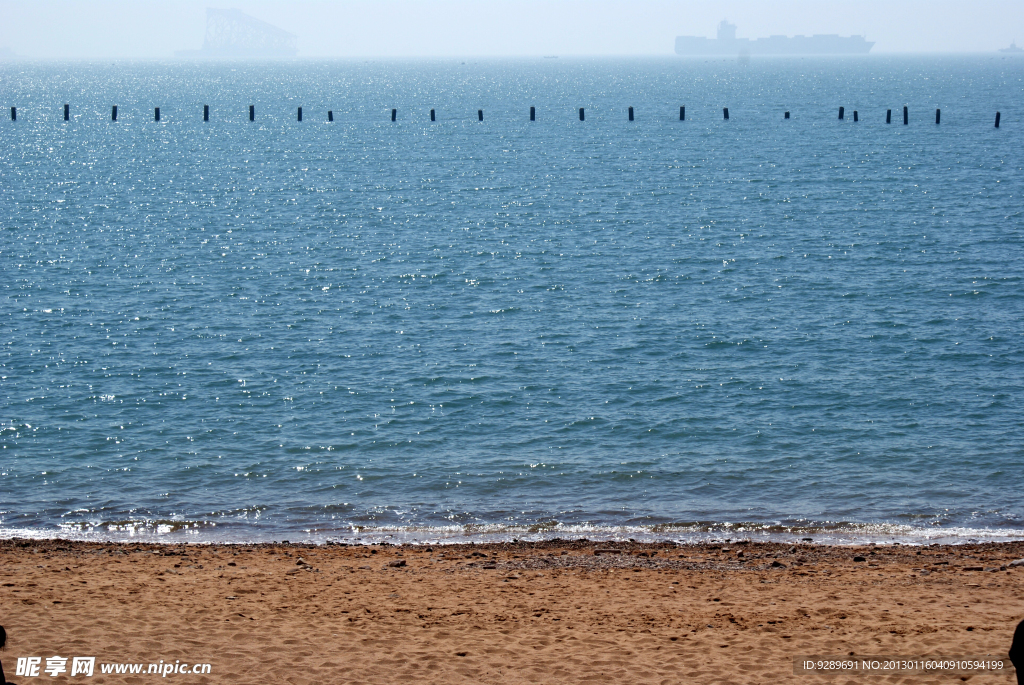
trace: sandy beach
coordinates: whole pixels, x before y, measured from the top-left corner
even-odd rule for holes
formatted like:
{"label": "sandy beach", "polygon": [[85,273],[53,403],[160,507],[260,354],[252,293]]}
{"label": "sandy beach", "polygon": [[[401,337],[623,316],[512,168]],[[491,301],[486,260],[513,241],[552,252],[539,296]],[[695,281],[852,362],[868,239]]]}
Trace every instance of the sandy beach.
{"label": "sandy beach", "polygon": [[[18,684],[56,679],[44,673],[35,678],[14,675],[18,657],[69,657],[64,682],[141,683],[165,679],[196,683],[670,683],[887,682],[896,683],[1015,683],[1013,668],[994,673],[840,674],[793,673],[795,656],[1005,656],[1016,624],[1024,615],[1024,567],[1009,565],[1024,556],[1024,543],[918,547],[902,546],[852,547],[750,543],[691,545],[553,541],[549,542],[442,546],[166,545],[9,540],[0,542],[0,622],[10,634],[7,650],[0,655],[8,679]],[[103,663],[160,663],[210,664],[210,674],[101,674]],[[95,675],[70,677],[71,656],[96,656]]]}

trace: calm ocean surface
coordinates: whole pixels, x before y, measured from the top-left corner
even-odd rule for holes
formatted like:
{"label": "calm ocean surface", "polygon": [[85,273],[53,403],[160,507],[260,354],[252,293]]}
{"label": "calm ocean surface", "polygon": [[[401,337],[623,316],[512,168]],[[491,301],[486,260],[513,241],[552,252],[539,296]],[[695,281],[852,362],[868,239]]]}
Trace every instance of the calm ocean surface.
{"label": "calm ocean surface", "polygon": [[755,537],[923,541],[1024,538],[1024,58],[966,57],[687,61],[682,59],[242,63],[0,64],[0,106],[18,106],[18,120],[0,120],[0,535],[182,540],[417,540],[561,537],[675,539]]}

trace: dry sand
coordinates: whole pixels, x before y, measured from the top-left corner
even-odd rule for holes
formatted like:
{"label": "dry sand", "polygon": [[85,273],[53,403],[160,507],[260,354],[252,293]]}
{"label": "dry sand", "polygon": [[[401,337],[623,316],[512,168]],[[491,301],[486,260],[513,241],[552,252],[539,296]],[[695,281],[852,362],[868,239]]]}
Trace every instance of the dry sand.
{"label": "dry sand", "polygon": [[[444,546],[158,545],[0,540],[0,623],[9,631],[8,649],[0,655],[8,679],[20,684],[56,679],[15,677],[17,656],[97,656],[97,662],[209,662],[212,675],[170,675],[168,681],[195,683],[777,683],[781,682],[884,683],[1012,683],[1014,671],[979,674],[836,675],[794,674],[795,655],[1006,656],[1016,623],[1024,617],[1024,567],[1008,567],[1024,555],[1024,543],[930,547],[839,547],[768,544],[693,545],[566,542]],[[165,681],[159,676],[100,675],[89,678],[61,676],[59,682],[138,683]]]}

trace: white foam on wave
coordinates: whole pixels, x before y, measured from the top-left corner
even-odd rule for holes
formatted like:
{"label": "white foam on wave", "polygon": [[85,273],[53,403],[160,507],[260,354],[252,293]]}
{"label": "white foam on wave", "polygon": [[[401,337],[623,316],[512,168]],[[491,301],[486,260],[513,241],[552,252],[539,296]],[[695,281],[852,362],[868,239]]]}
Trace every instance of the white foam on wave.
{"label": "white foam on wave", "polygon": [[64,525],[54,528],[7,527],[0,524],[0,539],[61,539],[89,541],[175,543],[179,542],[237,544],[287,541],[292,542],[366,544],[450,544],[524,541],[533,542],[555,539],[586,539],[600,541],[672,542],[683,544],[745,540],[764,542],[785,542],[810,541],[819,544],[846,545],[875,544],[965,544],[1024,540],[1024,528],[923,527],[888,523],[773,524],[757,523],[691,523],[616,526],[549,522],[532,525],[491,524],[432,526],[322,526],[288,530],[255,526],[218,526],[214,522],[142,520],[111,522],[89,525]]}

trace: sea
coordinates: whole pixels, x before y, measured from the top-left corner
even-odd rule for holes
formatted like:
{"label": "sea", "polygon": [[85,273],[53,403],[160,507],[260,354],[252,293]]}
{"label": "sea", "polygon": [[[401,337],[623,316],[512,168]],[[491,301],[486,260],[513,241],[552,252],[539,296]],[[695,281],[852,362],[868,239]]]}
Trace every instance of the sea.
{"label": "sea", "polygon": [[551,539],[786,540],[920,544],[1024,539],[1024,59],[994,54],[751,59],[611,58],[294,61],[4,62],[0,68],[0,537],[212,542],[443,542]]}

